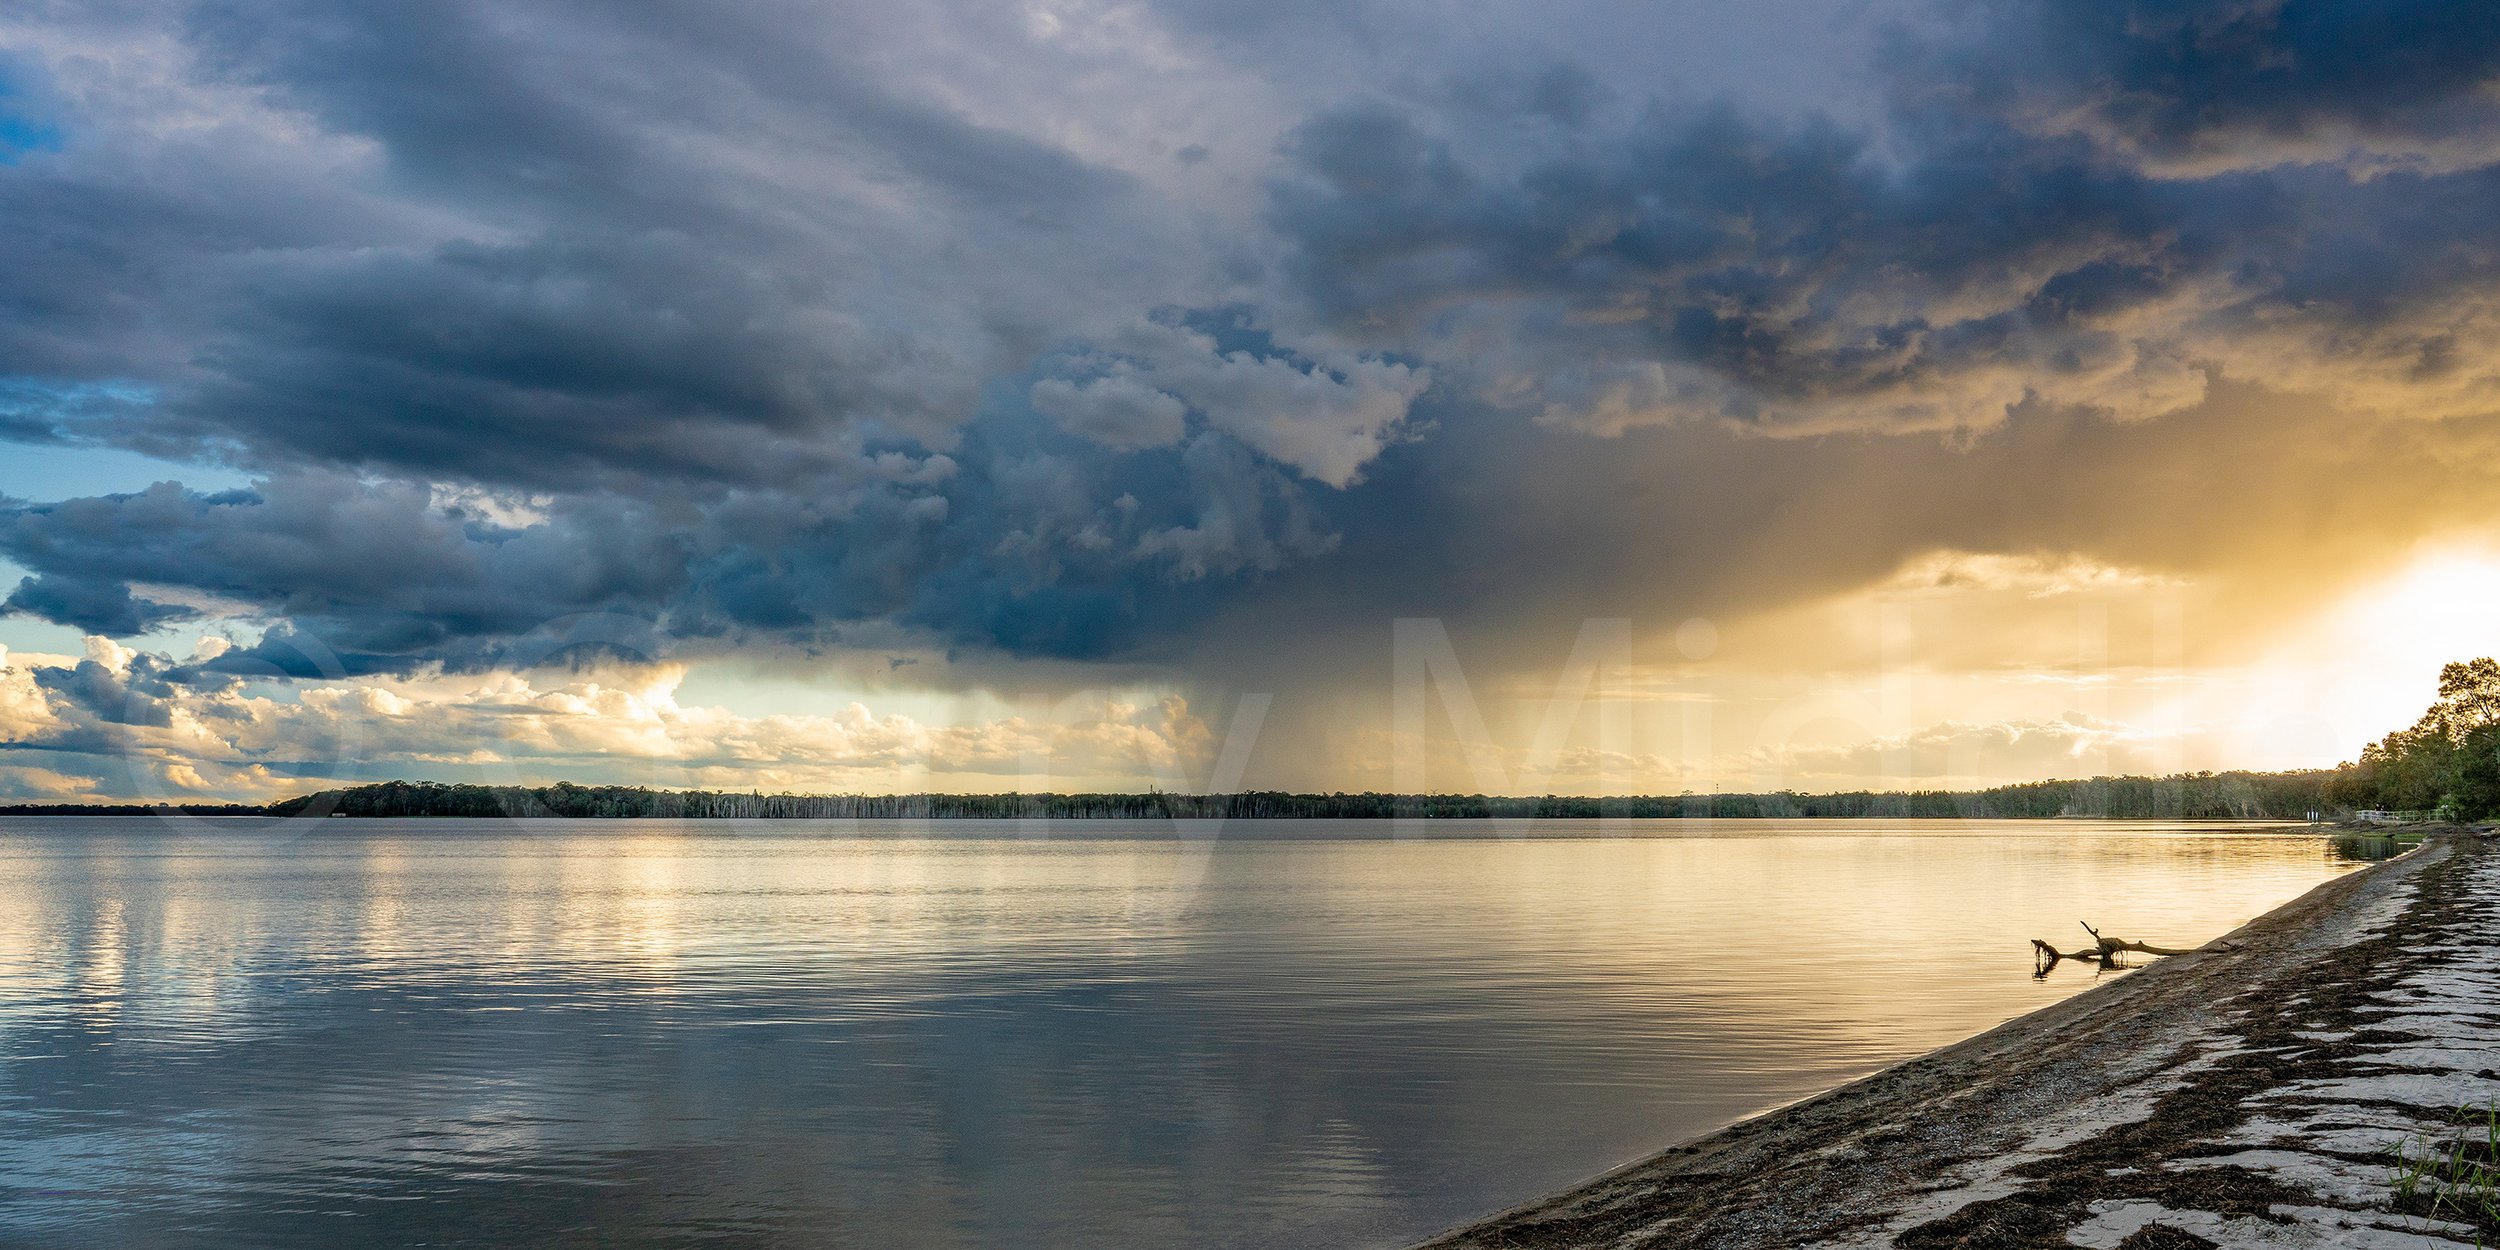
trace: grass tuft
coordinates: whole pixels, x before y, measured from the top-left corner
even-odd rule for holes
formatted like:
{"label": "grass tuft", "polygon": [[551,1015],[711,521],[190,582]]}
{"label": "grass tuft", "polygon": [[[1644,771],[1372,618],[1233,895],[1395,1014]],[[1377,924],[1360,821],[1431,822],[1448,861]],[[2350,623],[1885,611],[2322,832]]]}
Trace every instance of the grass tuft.
{"label": "grass tuft", "polygon": [[2470,1222],[2482,1233],[2500,1232],[2500,1100],[2478,1110],[2470,1105],[2458,1109],[2451,1132],[2425,1134],[2398,1143],[2391,1181],[2398,1208],[2410,1214]]}

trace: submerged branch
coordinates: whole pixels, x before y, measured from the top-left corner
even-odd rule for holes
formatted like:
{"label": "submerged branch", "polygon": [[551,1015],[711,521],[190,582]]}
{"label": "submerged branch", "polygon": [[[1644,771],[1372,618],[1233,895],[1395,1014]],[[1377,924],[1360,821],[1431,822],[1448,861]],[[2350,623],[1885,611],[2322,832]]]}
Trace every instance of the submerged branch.
{"label": "submerged branch", "polygon": [[2186,950],[2155,946],[2144,942],[2111,938],[2104,935],[2087,923],[2079,922],[2094,940],[2095,946],[2067,952],[2039,939],[2031,940],[2035,951],[2035,976],[2044,976],[2063,959],[2100,963],[2104,968],[2120,966],[2119,954],[2136,953],[2157,956],[2173,956],[2191,953]]}

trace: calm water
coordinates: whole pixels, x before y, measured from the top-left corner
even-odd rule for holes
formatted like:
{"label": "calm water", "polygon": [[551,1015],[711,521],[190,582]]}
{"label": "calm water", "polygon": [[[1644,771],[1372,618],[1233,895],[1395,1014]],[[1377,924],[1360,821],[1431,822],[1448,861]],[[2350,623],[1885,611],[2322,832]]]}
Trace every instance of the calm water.
{"label": "calm water", "polygon": [[2203,942],[2343,869],[2318,837],[2149,825],[1880,822],[1657,824],[1540,823],[1528,837],[1393,838],[1385,824],[1234,822],[1218,836],[1095,823],[192,822],[0,820],[0,1245],[51,1246],[1390,1247],[1976,1031],[2093,984],[2085,967],[2033,980],[2027,938],[2079,939],[2078,918],[2157,943]]}

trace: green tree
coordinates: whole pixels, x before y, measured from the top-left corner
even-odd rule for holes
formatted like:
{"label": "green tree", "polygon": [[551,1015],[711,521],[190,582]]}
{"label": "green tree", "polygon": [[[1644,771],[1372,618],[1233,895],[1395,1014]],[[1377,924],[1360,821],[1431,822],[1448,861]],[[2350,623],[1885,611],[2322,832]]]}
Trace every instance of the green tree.
{"label": "green tree", "polygon": [[2484,724],[2468,732],[2457,751],[2456,782],[2451,794],[2462,820],[2481,820],[2500,815],[2500,724]]}
{"label": "green tree", "polygon": [[2358,760],[2340,768],[2326,789],[2330,800],[2347,807],[2401,810],[2440,810],[2462,819],[2480,819],[2500,813],[2500,663],[2489,657],[2443,665],[2436,700],[2413,726],[2393,732],[2364,748]]}
{"label": "green tree", "polygon": [[2459,746],[2473,730],[2500,723],[2500,663],[2489,657],[2443,665],[2439,683],[2439,697],[2416,728],[2435,728]]}

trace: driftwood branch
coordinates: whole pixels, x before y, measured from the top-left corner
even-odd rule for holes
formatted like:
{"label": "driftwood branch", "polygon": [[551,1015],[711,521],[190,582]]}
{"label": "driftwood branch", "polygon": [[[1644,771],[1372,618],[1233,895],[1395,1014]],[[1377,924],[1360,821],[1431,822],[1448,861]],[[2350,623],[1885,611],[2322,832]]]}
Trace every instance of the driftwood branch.
{"label": "driftwood branch", "polygon": [[2094,941],[2094,946],[2069,952],[2061,951],[2049,943],[2038,939],[2031,940],[2035,951],[2035,975],[2045,976],[2059,961],[2067,959],[2098,963],[2105,968],[2120,966],[2119,956],[2128,952],[2159,956],[2172,956],[2190,953],[2184,950],[2154,946],[2146,943],[2107,937],[2087,923],[2081,925]]}

